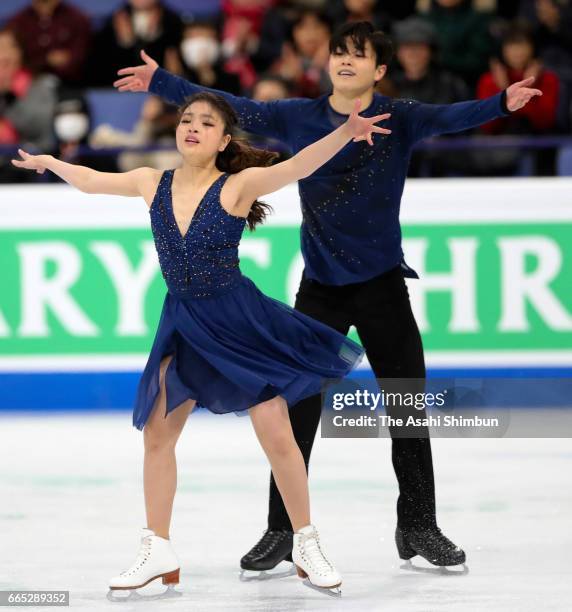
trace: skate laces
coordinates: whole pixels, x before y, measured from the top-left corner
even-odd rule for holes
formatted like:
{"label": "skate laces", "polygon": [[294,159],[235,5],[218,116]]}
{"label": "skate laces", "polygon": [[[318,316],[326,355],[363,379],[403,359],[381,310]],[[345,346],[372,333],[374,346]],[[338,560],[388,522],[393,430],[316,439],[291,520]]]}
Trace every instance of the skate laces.
{"label": "skate laces", "polygon": [[131,575],[141,567],[147,560],[150,555],[151,551],[151,536],[148,536],[142,539],[142,544],[136,559],[131,568],[120,573],[121,576],[127,575]]}
{"label": "skate laces", "polygon": [[326,558],[320,547],[318,534],[314,532],[311,534],[299,534],[301,537],[302,557],[311,564],[317,573],[324,575],[335,570],[333,566]]}
{"label": "skate laces", "polygon": [[285,531],[275,530],[271,530],[269,529],[264,532],[261,538],[254,546],[249,553],[249,555],[258,554],[265,554],[271,550],[285,537],[286,533]]}

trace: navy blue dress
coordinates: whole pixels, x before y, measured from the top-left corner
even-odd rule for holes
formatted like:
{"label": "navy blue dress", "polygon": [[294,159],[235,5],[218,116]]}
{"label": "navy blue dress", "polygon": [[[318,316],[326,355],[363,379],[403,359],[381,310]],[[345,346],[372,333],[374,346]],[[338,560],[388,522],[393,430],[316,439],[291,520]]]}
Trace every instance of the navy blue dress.
{"label": "navy blue dress", "polygon": [[239,267],[238,247],[246,222],[245,218],[229,214],[220,204],[220,192],[229,174],[220,175],[209,188],[196,210],[186,234],[182,236],[174,216],[171,191],[174,170],[163,172],[150,212],[151,225],[162,273],[168,289],[151,352],[139,384],[133,415],[133,425],[142,430],[154,406],[159,390],[160,361],[167,356],[173,356],[165,374],[167,414],[189,398],[214,413],[243,412],[255,405],[279,395],[291,406],[306,397],[320,392],[322,378],[341,378],[360,362],[364,354],[362,347],[335,330],[262,293],[251,280],[242,274]]}

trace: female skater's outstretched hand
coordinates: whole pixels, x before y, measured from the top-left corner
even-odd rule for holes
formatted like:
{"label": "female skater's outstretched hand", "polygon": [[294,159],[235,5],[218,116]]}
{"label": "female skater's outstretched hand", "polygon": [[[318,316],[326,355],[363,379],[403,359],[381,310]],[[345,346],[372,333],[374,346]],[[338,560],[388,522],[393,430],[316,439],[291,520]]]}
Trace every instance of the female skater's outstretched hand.
{"label": "female skater's outstretched hand", "polygon": [[35,171],[40,174],[49,170],[74,187],[85,193],[116,195],[131,197],[143,197],[150,207],[159,181],[161,172],[153,169],[144,167],[125,172],[110,173],[106,172],[100,172],[84,166],[68,163],[57,159],[50,155],[32,155],[21,149],[17,149],[22,159],[13,159],[12,164],[17,167]]}
{"label": "female skater's outstretched hand", "polygon": [[361,107],[361,99],[356,99],[353,110],[348,119],[346,125],[352,136],[354,142],[366,140],[370,146],[373,145],[372,133],[390,134],[391,130],[373,125],[380,121],[388,119],[392,114],[387,113],[370,117],[362,117],[358,115]]}
{"label": "female skater's outstretched hand", "polygon": [[42,160],[46,157],[42,155],[32,155],[28,153],[21,149],[18,149],[18,152],[22,160],[12,159],[12,164],[17,167],[25,169],[34,170],[39,174],[43,174],[46,170],[46,166]]}
{"label": "female skater's outstretched hand", "polygon": [[114,82],[113,85],[121,92],[129,91],[130,92],[147,92],[152,78],[155,71],[158,67],[158,63],[146,54],[144,50],[140,50],[140,56],[144,63],[135,67],[129,67],[120,69],[117,74],[124,77]]}

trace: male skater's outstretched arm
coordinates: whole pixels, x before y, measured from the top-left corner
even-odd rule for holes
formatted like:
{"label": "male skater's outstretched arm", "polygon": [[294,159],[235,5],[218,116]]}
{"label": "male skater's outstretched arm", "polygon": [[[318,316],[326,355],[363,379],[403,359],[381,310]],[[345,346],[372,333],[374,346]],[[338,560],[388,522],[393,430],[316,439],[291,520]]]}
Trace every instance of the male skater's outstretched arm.
{"label": "male skater's outstretched arm", "polygon": [[[180,106],[188,96],[203,90],[212,91],[224,97],[239,115],[241,126],[247,131],[287,142],[295,129],[296,120],[303,109],[305,100],[296,98],[266,102],[261,102],[195,84],[170,73],[159,67],[158,63],[142,50],[141,56],[144,63],[139,66],[120,69],[117,74],[123,76],[113,84],[121,91],[141,92],[149,91],[169,102]],[[400,101],[407,105],[405,121],[410,137],[413,142],[438,134],[458,132],[476,127],[495,118],[520,109],[535,96],[543,95],[541,91],[530,86],[534,83],[534,76],[522,81],[514,83],[502,92],[483,100],[473,100],[445,105],[424,104],[412,101]],[[340,55],[337,50],[333,48],[331,60]],[[337,94],[334,78],[333,98]],[[358,95],[348,100],[353,104]]]}
{"label": "male skater's outstretched arm", "polygon": [[293,100],[284,100],[268,102],[258,102],[246,97],[236,96],[227,92],[194,84],[159,67],[158,63],[149,56],[142,50],[140,54],[144,64],[134,67],[123,68],[117,72],[122,77],[113,84],[120,92],[150,92],[159,96],[167,102],[179,106],[190,96],[201,91],[209,91],[220,95],[228,101],[239,116],[241,127],[247,131],[279,140],[287,140],[285,117],[281,112],[281,108],[290,106]]}

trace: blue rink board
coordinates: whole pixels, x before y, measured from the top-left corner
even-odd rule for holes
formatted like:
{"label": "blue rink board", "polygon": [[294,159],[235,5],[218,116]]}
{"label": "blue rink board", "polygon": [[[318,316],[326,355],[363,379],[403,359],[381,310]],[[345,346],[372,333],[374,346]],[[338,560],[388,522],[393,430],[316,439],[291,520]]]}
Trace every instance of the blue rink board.
{"label": "blue rink board", "polygon": [[[140,372],[83,372],[79,373],[0,373],[0,412],[25,411],[49,412],[54,411],[91,411],[89,412],[131,410],[140,376]],[[430,378],[478,378],[521,379],[541,378],[562,379],[562,385],[551,384],[550,405],[570,405],[569,389],[572,376],[572,367],[557,368],[432,369],[427,372]],[[511,385],[511,400],[522,406],[540,407],[544,404],[530,392],[526,385],[522,385],[522,393],[518,393],[519,385]],[[356,379],[374,376],[370,369],[353,372],[350,377]]]}

